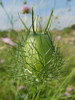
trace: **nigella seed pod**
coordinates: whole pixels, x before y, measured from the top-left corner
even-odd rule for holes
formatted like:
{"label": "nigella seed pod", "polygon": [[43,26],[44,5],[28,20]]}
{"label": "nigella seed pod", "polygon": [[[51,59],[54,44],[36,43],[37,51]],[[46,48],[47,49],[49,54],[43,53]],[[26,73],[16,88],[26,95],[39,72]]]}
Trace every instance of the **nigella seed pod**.
{"label": "nigella seed pod", "polygon": [[[48,21],[43,31],[41,32],[35,31],[34,19],[35,19],[33,6],[32,9],[32,24],[31,26],[33,27],[31,27],[33,31],[29,30],[25,24],[20,17],[19,15],[19,17],[25,28],[27,32],[28,33],[24,39],[22,37],[22,42],[21,42],[23,46],[22,45],[21,51],[22,49],[21,61],[25,63],[22,63],[25,65],[23,65],[26,71],[26,69],[31,73],[27,73],[35,77],[38,77],[36,78],[40,80],[42,79],[46,79],[51,80],[57,77],[59,77],[60,73],[61,75],[62,69],[62,65],[63,63],[62,56],[58,47],[56,46],[55,45],[52,39],[52,37],[50,33],[49,32],[49,25],[51,17],[53,13],[53,8],[52,10]],[[26,5],[23,9],[22,7],[22,11],[23,13],[27,13],[31,10],[28,8],[26,8]]]}
{"label": "nigella seed pod", "polygon": [[44,34],[31,32],[28,37],[27,40],[26,40],[24,45],[23,48],[22,47],[24,57],[23,58],[25,62],[25,68],[32,72],[35,76],[39,76],[41,73],[41,79],[42,77],[44,78],[46,77],[47,79],[47,77],[51,79],[56,77],[57,75],[58,77],[60,72],[61,74],[62,57],[60,53],[58,48],[55,48],[53,43],[50,37],[51,36],[48,36],[49,33]]}

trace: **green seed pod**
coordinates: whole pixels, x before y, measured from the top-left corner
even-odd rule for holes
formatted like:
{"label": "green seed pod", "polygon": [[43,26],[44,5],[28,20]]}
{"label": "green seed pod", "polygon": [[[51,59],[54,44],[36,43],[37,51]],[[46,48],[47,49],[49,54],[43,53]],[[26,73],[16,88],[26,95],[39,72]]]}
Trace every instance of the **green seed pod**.
{"label": "green seed pod", "polygon": [[51,17],[53,13],[53,8],[49,18],[48,22],[45,28],[44,27],[44,31],[40,32],[35,32],[34,19],[34,12],[32,7],[32,26],[33,32],[31,32],[23,22],[20,16],[19,17],[21,21],[24,25],[27,32],[27,34],[26,39],[22,39],[25,41],[22,41],[23,45],[21,53],[22,55],[21,54],[22,58],[22,62],[25,64],[23,66],[25,70],[28,70],[31,74],[32,72],[34,76],[38,76],[42,78],[46,78],[46,80],[49,76],[49,79],[56,78],[61,73],[62,65],[62,57],[60,53],[60,50],[55,46],[53,41],[52,40],[51,35],[49,33],[49,25]]}
{"label": "green seed pod", "polygon": [[41,73],[41,78],[43,74],[43,77],[50,77],[50,79],[54,77],[54,78],[58,76],[59,76],[60,72],[61,73],[62,68],[61,64],[62,66],[62,57],[60,53],[60,52],[57,47],[55,47],[53,42],[51,38],[48,34],[49,33],[45,34],[37,33],[36,34],[30,33],[26,41],[25,40],[25,44],[23,48],[23,54],[24,52],[23,56],[24,54],[25,68],[27,69],[31,72],[36,75],[40,75]]}
{"label": "green seed pod", "polygon": [[25,43],[24,52],[25,50],[25,60],[27,63],[27,65],[28,69],[32,69],[38,71],[40,71],[44,69],[44,68],[49,66],[49,64],[47,64],[50,59],[52,55],[53,50],[52,49],[51,42],[47,34],[30,34]]}

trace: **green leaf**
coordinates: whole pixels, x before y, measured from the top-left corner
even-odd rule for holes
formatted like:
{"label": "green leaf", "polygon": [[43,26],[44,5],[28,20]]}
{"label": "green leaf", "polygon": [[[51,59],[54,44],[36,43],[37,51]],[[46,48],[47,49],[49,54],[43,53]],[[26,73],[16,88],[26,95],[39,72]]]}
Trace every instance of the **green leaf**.
{"label": "green leaf", "polygon": [[24,26],[27,32],[29,32],[29,30],[24,22],[20,16],[18,12],[18,14],[19,18],[22,23]]}
{"label": "green leaf", "polygon": [[50,16],[48,20],[48,21],[44,30],[44,32],[45,34],[47,30],[51,21],[51,17],[52,19],[54,9],[53,8],[50,14]]}
{"label": "green leaf", "polygon": [[35,34],[34,25],[34,11],[32,7],[32,26],[34,34]]}

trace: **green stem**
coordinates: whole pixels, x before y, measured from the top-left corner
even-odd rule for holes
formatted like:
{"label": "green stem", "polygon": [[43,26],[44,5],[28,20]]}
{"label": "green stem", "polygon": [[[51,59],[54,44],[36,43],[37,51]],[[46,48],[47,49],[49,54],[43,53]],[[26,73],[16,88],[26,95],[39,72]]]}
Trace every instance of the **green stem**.
{"label": "green stem", "polygon": [[35,35],[34,24],[34,11],[32,7],[32,26],[33,32]]}
{"label": "green stem", "polygon": [[24,22],[20,16],[19,12],[18,15],[18,16],[20,20],[24,26],[26,31],[29,32],[31,30],[29,30]]}

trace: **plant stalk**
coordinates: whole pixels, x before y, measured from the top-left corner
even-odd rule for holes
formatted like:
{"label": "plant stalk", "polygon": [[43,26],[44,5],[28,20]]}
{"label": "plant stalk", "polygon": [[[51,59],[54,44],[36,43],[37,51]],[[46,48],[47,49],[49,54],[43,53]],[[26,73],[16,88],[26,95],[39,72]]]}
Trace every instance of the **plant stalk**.
{"label": "plant stalk", "polygon": [[34,28],[34,11],[32,6],[32,25],[33,33],[36,34]]}

